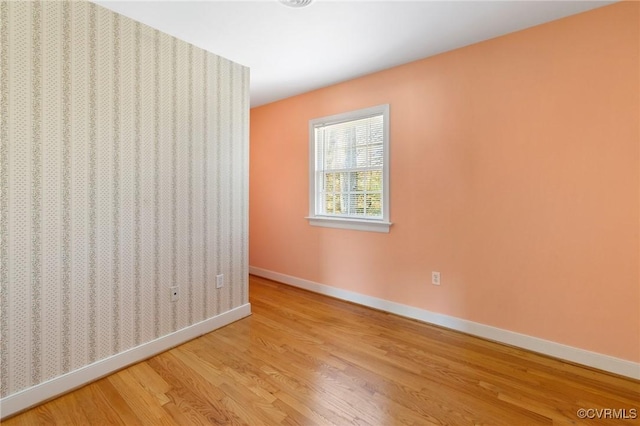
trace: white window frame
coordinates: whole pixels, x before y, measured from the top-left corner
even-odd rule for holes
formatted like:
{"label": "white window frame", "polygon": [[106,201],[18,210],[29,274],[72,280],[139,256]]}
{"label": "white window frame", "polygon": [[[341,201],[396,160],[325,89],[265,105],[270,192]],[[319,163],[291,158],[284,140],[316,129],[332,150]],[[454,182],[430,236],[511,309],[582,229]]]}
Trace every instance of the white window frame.
{"label": "white window frame", "polygon": [[[388,233],[391,225],[390,218],[390,210],[389,159],[390,155],[389,144],[389,104],[384,104],[377,106],[310,120],[309,125],[309,216],[305,218],[309,220],[310,225],[315,226],[376,232]],[[344,217],[318,214],[317,209],[318,193],[316,148],[316,128],[365,118],[383,114],[383,167],[382,218],[366,218]]]}

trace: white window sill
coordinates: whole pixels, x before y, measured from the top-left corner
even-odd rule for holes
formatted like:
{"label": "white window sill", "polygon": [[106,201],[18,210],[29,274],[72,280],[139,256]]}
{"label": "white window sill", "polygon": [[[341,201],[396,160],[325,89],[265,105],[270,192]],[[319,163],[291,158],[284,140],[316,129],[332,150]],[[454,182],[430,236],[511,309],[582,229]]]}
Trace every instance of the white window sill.
{"label": "white window sill", "polygon": [[314,216],[316,217],[306,217],[306,218],[312,226],[335,228],[384,233],[389,233],[389,229],[392,224],[393,223],[389,222],[374,220],[354,219]]}

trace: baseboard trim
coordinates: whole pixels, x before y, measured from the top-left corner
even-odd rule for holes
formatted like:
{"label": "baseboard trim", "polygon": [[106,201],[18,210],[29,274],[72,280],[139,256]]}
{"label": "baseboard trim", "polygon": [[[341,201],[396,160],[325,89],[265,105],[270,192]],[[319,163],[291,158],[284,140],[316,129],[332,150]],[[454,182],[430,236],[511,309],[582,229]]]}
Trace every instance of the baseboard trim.
{"label": "baseboard trim", "polygon": [[167,335],[143,344],[55,378],[6,397],[0,400],[0,419],[4,419],[25,410],[90,383],[128,366],[141,361],[243,318],[251,315],[251,305],[247,303],[224,313],[192,325]]}
{"label": "baseboard trim", "polygon": [[289,285],[354,303],[413,319],[440,326],[490,340],[514,346],[575,363],[638,380],[640,380],[640,364],[603,354],[597,353],[551,341],[442,314],[338,288],[260,268],[249,266],[250,274],[280,282]]}

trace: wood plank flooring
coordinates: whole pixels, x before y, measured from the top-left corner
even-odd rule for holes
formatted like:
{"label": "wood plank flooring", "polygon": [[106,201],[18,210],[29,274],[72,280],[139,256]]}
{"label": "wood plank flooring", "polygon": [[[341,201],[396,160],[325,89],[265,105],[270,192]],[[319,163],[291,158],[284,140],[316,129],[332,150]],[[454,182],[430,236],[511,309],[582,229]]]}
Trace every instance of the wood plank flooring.
{"label": "wood plank flooring", "polygon": [[[202,424],[257,425],[530,425],[570,424],[601,425],[629,425],[640,424],[634,413],[640,414],[640,382],[573,365],[554,359],[318,295],[260,278],[250,277],[250,291],[253,315],[98,381],[5,421],[2,425],[71,424],[180,425]],[[594,410],[587,414],[601,417],[591,420],[578,418],[579,408]]]}

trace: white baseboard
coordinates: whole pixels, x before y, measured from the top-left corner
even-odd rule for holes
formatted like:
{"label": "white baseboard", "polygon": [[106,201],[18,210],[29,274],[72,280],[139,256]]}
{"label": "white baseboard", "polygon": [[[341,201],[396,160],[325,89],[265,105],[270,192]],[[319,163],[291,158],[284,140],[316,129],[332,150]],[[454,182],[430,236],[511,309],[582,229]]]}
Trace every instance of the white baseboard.
{"label": "white baseboard", "polygon": [[249,273],[255,275],[314,292],[417,320],[470,334],[479,337],[503,343],[575,363],[591,367],[635,379],[640,381],[640,363],[630,361],[530,336],[434,312],[358,293],[337,288],[295,277],[255,267],[249,267]]}
{"label": "white baseboard", "polygon": [[94,363],[6,397],[0,400],[0,418],[4,419],[8,417],[78,388],[128,366],[148,358],[243,318],[251,314],[251,305],[248,303],[221,314],[141,345],[101,360]]}

